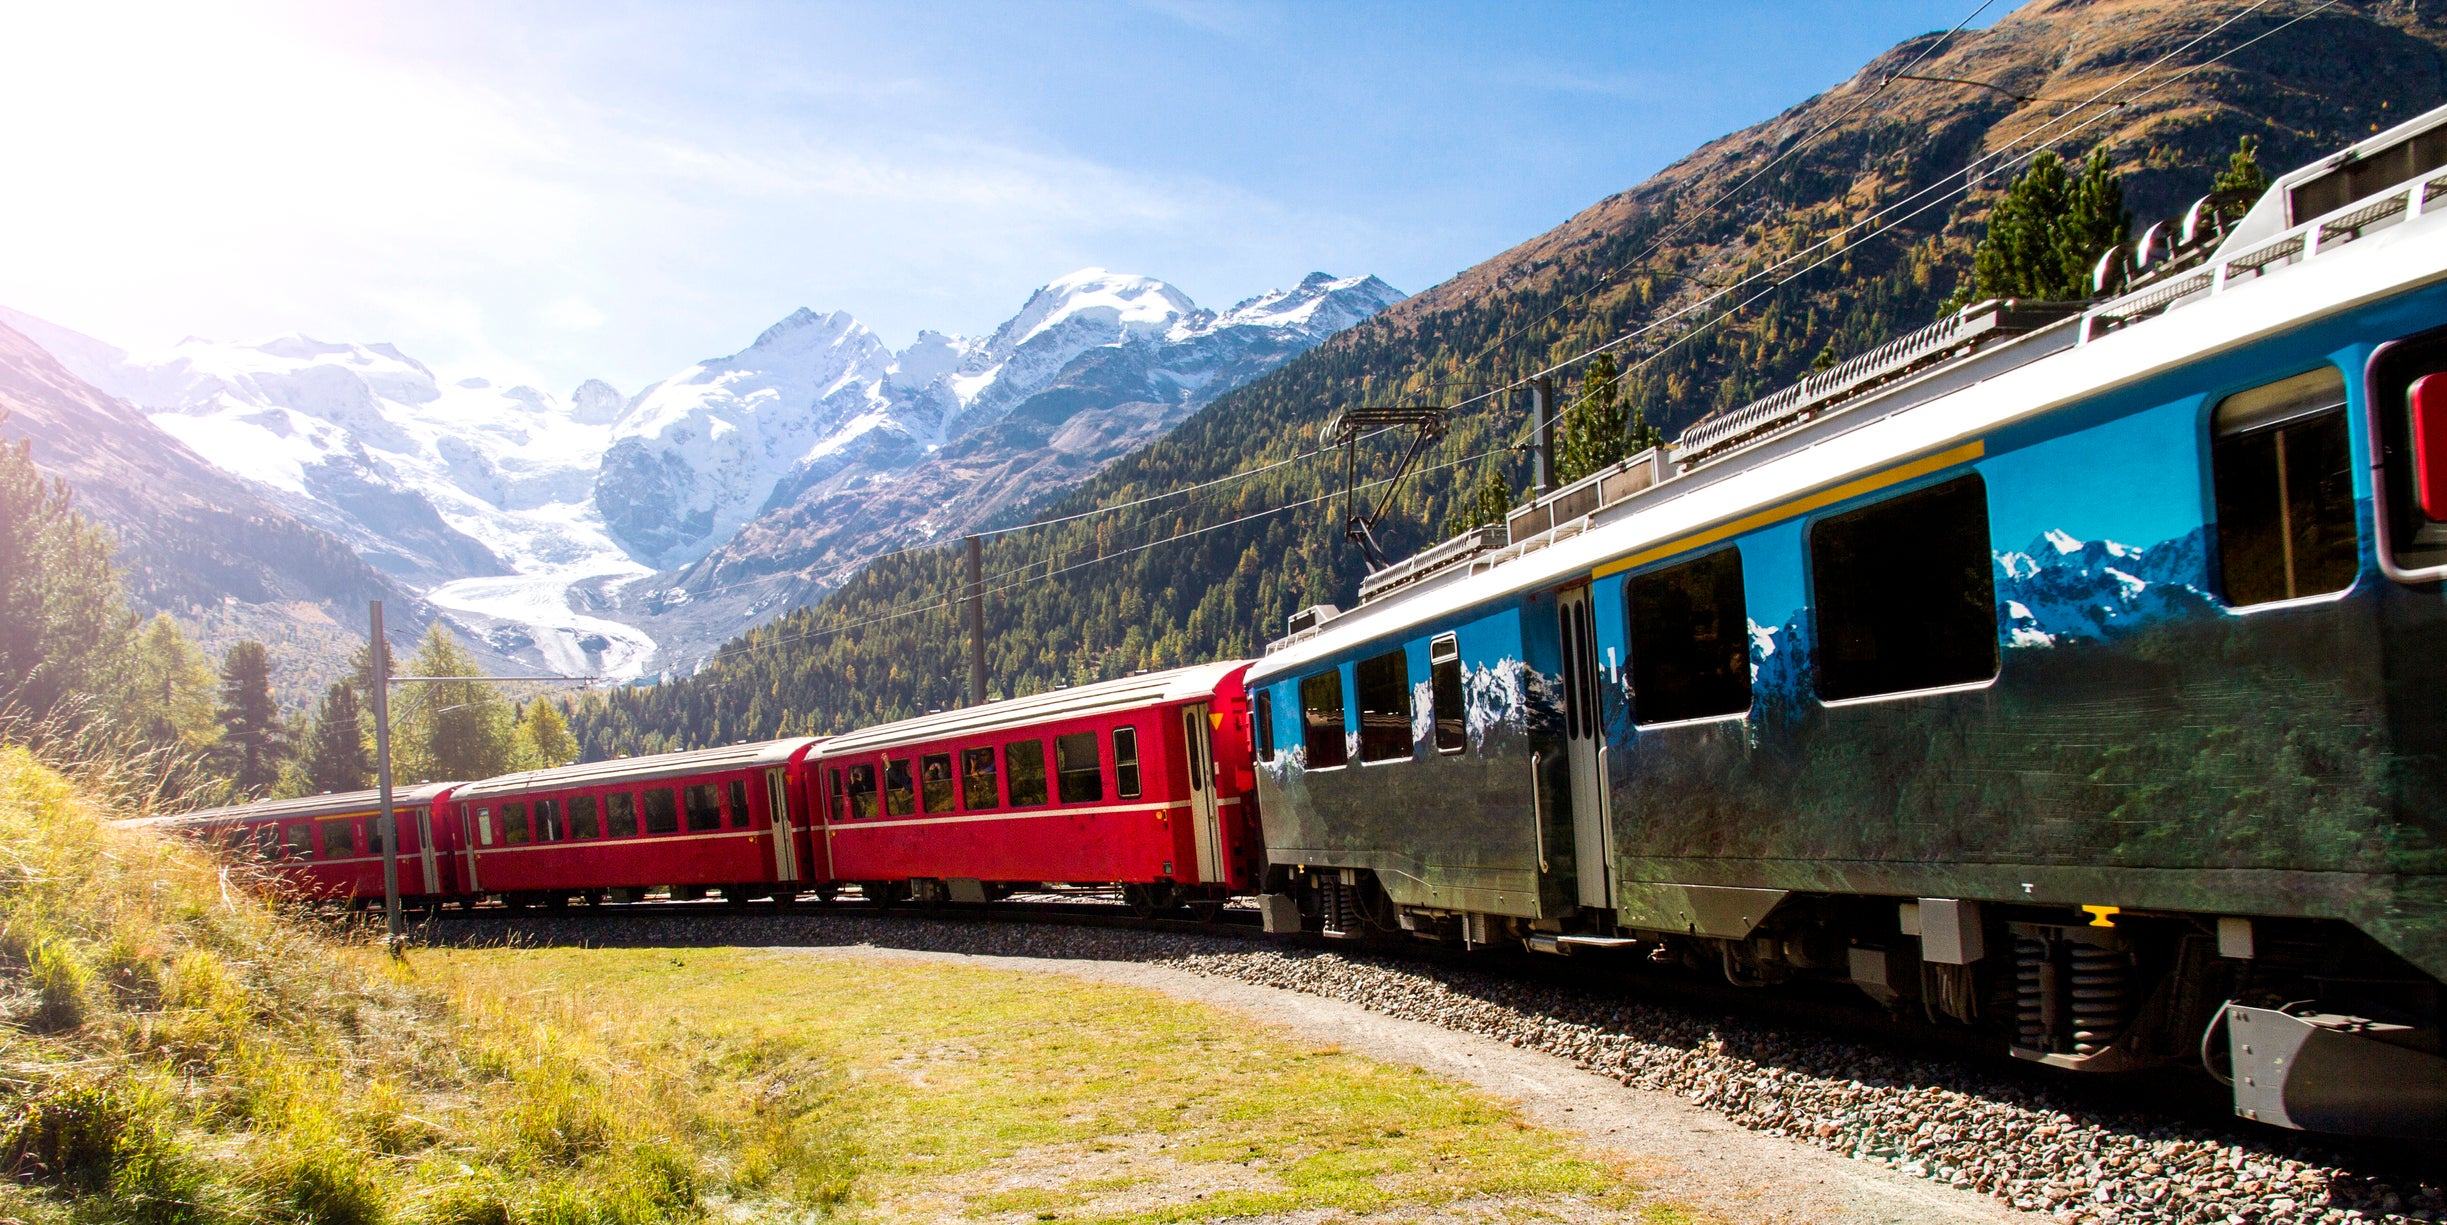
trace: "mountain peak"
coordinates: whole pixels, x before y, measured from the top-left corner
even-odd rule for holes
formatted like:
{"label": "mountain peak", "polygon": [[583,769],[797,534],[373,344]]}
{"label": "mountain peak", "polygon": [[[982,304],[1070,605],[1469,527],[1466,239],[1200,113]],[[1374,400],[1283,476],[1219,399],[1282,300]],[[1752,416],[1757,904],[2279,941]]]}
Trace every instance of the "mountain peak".
{"label": "mountain peak", "polygon": [[846,312],[838,311],[820,314],[807,307],[801,307],[768,328],[749,347],[749,351],[768,349],[794,342],[799,347],[810,347],[828,344],[854,331],[863,330],[863,325]]}

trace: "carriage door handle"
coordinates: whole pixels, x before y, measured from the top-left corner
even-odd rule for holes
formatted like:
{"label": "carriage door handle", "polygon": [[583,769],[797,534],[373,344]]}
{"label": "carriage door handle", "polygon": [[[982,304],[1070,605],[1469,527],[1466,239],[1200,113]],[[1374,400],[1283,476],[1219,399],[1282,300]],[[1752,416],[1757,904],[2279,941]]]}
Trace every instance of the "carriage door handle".
{"label": "carriage door handle", "polygon": [[1533,811],[1533,827],[1535,835],[1539,870],[1542,874],[1550,871],[1543,836],[1543,817],[1540,768],[1543,754],[1533,752],[1530,768],[1531,778],[1531,795]]}

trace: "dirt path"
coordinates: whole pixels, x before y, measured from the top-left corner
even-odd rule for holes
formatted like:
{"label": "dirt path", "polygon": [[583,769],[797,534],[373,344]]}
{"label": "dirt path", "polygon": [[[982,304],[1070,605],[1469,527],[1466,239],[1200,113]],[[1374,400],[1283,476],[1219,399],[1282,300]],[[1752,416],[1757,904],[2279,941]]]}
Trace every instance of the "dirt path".
{"label": "dirt path", "polygon": [[1584,1136],[1592,1147],[1622,1156],[1657,1195],[1736,1225],[1895,1225],[1925,1222],[1966,1225],[2043,1220],[2010,1210],[1989,1199],[1740,1127],[1669,1094],[1628,1088],[1548,1055],[1418,1022],[1390,1018],[1351,1004],[1292,991],[1203,977],[1167,967],[1090,960],[965,955],[855,946],[772,950],[793,956],[853,956],[949,962],[1007,970],[1070,975],[1094,981],[1147,988],[1181,999],[1231,1010],[1289,1030],[1306,1040],[1445,1075],[1516,1103],[1534,1123]]}

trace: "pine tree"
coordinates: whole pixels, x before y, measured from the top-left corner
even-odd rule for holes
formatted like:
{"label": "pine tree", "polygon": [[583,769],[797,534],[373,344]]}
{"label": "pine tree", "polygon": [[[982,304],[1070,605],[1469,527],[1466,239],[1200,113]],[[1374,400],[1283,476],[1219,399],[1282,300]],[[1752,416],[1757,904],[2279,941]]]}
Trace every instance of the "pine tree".
{"label": "pine tree", "polygon": [[[404,686],[392,708],[395,713],[394,734],[395,778],[416,781],[482,779],[511,771],[515,760],[514,712],[494,684],[443,681]],[[484,674],[475,659],[438,621],[432,625],[404,669],[407,675],[479,677]]]}
{"label": "pine tree", "polygon": [[1628,441],[1618,387],[1618,370],[1611,353],[1600,353],[1584,371],[1581,394],[1565,412],[1557,442],[1557,476],[1568,485],[1623,459]]}
{"label": "pine tree", "polygon": [[1485,473],[1473,493],[1458,506],[1446,526],[1445,537],[1451,538],[1481,527],[1504,524],[1515,500],[1512,487],[1499,468],[1491,466]]}
{"label": "pine tree", "polygon": [[128,695],[126,701],[131,721],[152,744],[188,750],[206,750],[218,740],[221,731],[216,703],[217,678],[208,658],[166,614],[158,614],[135,635],[128,665]]}
{"label": "pine tree", "polygon": [[262,643],[242,640],[230,649],[221,669],[220,720],[223,729],[217,752],[222,770],[236,790],[249,795],[261,794],[277,783],[290,748],[289,730],[271,693],[269,655]]}
{"label": "pine tree", "polygon": [[2093,151],[2074,174],[2053,152],[2042,151],[1992,208],[1986,233],[1975,249],[1973,277],[1967,292],[1958,290],[1954,305],[1993,298],[2064,300],[2090,297],[2092,268],[2108,250],[2126,240],[2132,217],[2124,206],[2121,181],[2103,147]]}
{"label": "pine tree", "polygon": [[2212,191],[2230,191],[2248,193],[2255,198],[2266,192],[2271,182],[2255,158],[2259,141],[2255,136],[2245,135],[2239,138],[2238,147],[2230,156],[2228,167],[2217,176],[2213,183]]}
{"label": "pine tree", "polygon": [[1839,364],[1840,360],[1830,342],[1814,357],[1810,368],[1813,373],[1825,371]]}
{"label": "pine tree", "polygon": [[562,712],[550,699],[538,699],[520,706],[515,728],[517,769],[541,769],[571,764],[577,760],[578,748]]}
{"label": "pine tree", "polygon": [[317,708],[301,765],[304,788],[310,793],[358,791],[372,785],[374,765],[366,737],[362,706],[354,685],[346,681],[331,683]]}
{"label": "pine tree", "polygon": [[74,723],[112,714],[111,700],[124,692],[124,658],[134,622],[125,604],[109,535],[73,509],[71,491],[64,481],[44,478],[32,463],[30,439],[11,445],[0,441],[0,713],[24,716],[38,723],[55,717]]}

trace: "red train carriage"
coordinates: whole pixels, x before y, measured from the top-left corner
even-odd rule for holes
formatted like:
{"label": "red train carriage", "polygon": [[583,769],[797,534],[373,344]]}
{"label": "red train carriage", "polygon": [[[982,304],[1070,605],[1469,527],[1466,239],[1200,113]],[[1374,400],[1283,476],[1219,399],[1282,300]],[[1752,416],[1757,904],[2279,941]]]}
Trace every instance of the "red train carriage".
{"label": "red train carriage", "polygon": [[821,852],[812,855],[801,771],[814,739],[794,738],[711,749],[591,763],[504,776],[463,786],[452,797],[463,870],[470,892],[500,895],[508,904],[561,903],[576,895],[592,900],[636,900],[652,887],[668,887],[675,898],[695,898],[717,889],[730,898],[789,896],[821,884]]}
{"label": "red train carriage", "polygon": [[1143,905],[1167,905],[1179,898],[1210,902],[1255,888],[1264,858],[1255,814],[1241,661],[1136,676],[873,727],[833,738],[810,755],[833,878],[860,882],[870,896],[981,901],[1033,884],[1124,884]]}
{"label": "red train carriage", "polygon": [[[300,896],[319,899],[351,898],[378,902],[384,895],[378,791],[366,790],[218,808],[130,822],[203,840],[233,855],[258,860]],[[399,890],[413,905],[433,902],[459,893],[449,820],[437,823],[432,814],[447,811],[456,783],[435,783],[394,790],[394,814],[400,833]]]}

